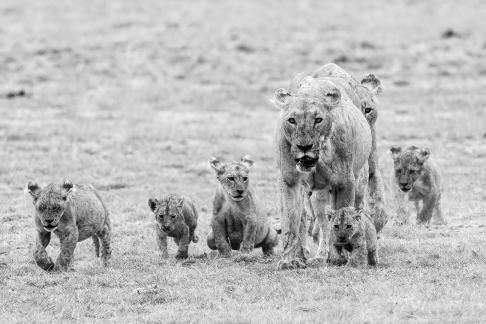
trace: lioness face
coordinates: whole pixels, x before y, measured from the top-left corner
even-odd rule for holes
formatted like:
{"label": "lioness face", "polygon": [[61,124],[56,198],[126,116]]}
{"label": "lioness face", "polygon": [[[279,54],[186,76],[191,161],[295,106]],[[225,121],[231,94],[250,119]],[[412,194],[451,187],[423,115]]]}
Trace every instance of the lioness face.
{"label": "lioness face", "polygon": [[358,87],[357,90],[361,99],[361,110],[367,120],[370,124],[374,124],[378,117],[377,104],[378,106],[378,100],[377,96],[383,91],[383,88],[380,80],[373,74],[370,74],[361,80],[362,87]]}
{"label": "lioness face", "polygon": [[70,181],[66,181],[62,184],[51,184],[41,189],[36,183],[30,182],[28,184],[27,189],[33,198],[33,202],[37,216],[45,230],[51,232],[55,230],[58,226],[61,218],[65,212],[70,194],[74,192],[73,185]]}
{"label": "lioness face", "polygon": [[161,199],[153,198],[149,198],[148,204],[150,208],[154,214],[157,225],[161,230],[167,233],[171,232],[176,228],[179,223],[184,222],[184,218],[182,209],[184,201],[183,197],[178,197],[170,195]]}
{"label": "lioness face", "polygon": [[248,193],[249,177],[249,172],[254,163],[247,155],[241,161],[237,162],[224,163],[214,158],[210,159],[210,165],[216,172],[217,178],[225,192],[233,201],[240,201],[244,199]]}
{"label": "lioness face", "polygon": [[274,102],[282,110],[281,119],[283,133],[286,139],[290,144],[290,153],[296,164],[296,169],[300,172],[309,172],[313,170],[318,162],[319,156],[320,145],[330,133],[332,128],[332,123],[330,111],[339,104],[341,97],[341,93],[333,83],[323,81],[319,82],[309,76],[301,80],[293,95],[289,91],[282,89],[276,90]]}
{"label": "lioness face", "polygon": [[421,175],[423,170],[423,166],[427,159],[429,158],[430,152],[428,148],[423,148],[421,149],[415,146],[411,146],[402,152],[402,148],[394,146],[390,150],[393,156],[395,177],[399,187],[404,192],[408,192],[412,189],[415,182]]}
{"label": "lioness face", "polygon": [[350,240],[356,233],[359,230],[358,223],[361,218],[361,211],[356,209],[352,207],[345,207],[333,212],[329,215],[331,221],[332,231],[334,231],[336,239],[335,245],[344,245],[349,244]]}

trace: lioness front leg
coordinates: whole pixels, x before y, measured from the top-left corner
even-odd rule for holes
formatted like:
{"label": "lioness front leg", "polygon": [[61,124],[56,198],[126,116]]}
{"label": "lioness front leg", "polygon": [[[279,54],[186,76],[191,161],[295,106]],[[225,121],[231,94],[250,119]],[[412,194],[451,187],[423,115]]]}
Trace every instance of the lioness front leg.
{"label": "lioness front leg", "polygon": [[314,238],[314,242],[317,239],[318,248],[315,257],[309,260],[309,263],[316,264],[322,264],[325,260],[326,256],[328,252],[326,247],[327,243],[328,225],[328,217],[326,208],[329,204],[330,200],[330,194],[328,188],[323,190],[315,191],[311,197],[311,202],[314,212],[316,216],[316,223],[318,227],[317,234]]}
{"label": "lioness front leg", "polygon": [[240,252],[244,253],[248,253],[252,251],[254,247],[255,243],[256,229],[256,224],[253,220],[249,220],[244,227],[243,232],[243,238],[241,243]]}
{"label": "lioness front leg", "polygon": [[184,259],[188,258],[188,249],[191,239],[189,228],[185,225],[183,228],[183,234],[180,238],[179,242],[178,243],[178,250],[176,255],[176,259]]}
{"label": "lioness front leg", "polygon": [[336,210],[341,209],[339,208],[354,206],[355,200],[355,195],[356,181],[353,176],[351,171],[350,176],[346,181],[336,188],[333,188],[334,198],[334,204],[333,208]]}
{"label": "lioness front leg", "polygon": [[156,225],[156,236],[157,244],[161,253],[162,258],[165,259],[169,258],[169,256],[167,246],[167,234],[159,228],[160,227]]}
{"label": "lioness front leg", "polygon": [[[305,228],[305,217],[303,201],[303,191],[300,183],[296,183],[292,186],[288,185],[283,179],[280,179],[281,198],[281,209],[282,215],[281,219],[282,225],[282,237],[284,250],[283,252],[282,259],[279,263],[277,268],[281,269],[300,268],[305,267],[305,241],[304,243],[306,233]],[[302,233],[304,234],[302,238]]]}
{"label": "lioness front leg", "polygon": [[54,267],[54,263],[47,253],[45,249],[50,242],[51,234],[50,232],[42,231],[38,231],[36,239],[36,245],[33,256],[36,263],[42,269],[47,271],[51,271]]}
{"label": "lioness front leg", "polygon": [[72,262],[74,251],[76,247],[78,240],[78,229],[74,225],[71,229],[59,235],[61,248],[60,253],[55,263],[54,270],[61,271],[68,271]]}

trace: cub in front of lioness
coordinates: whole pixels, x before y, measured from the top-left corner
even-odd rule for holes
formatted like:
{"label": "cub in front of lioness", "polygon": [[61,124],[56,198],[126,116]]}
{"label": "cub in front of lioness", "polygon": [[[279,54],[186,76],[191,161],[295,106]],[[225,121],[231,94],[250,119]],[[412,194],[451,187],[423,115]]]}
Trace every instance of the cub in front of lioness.
{"label": "cub in front of lioness", "polygon": [[163,258],[168,258],[167,243],[167,237],[172,237],[178,248],[176,259],[184,259],[188,257],[188,250],[190,242],[198,243],[198,236],[194,233],[197,226],[198,214],[194,203],[186,197],[173,195],[167,195],[160,199],[152,198],[148,199],[148,204],[155,216],[156,224],[156,239]]}
{"label": "cub in front of lioness", "polygon": [[[111,238],[111,227],[108,212],[99,195],[91,185],[76,185],[67,180],[60,184],[50,184],[42,189],[37,183],[29,182],[26,189],[32,197],[35,210],[35,221],[37,232],[36,246],[34,252],[34,258],[38,266],[47,271],[55,270],[60,271],[70,270],[74,253],[77,243],[91,237],[94,243],[96,256],[99,257],[101,240],[101,257],[104,265],[108,267],[111,254],[110,242]],[[52,232],[60,238],[60,252],[55,264],[46,252],[46,247],[50,242]]]}
{"label": "cub in front of lioness", "polygon": [[[335,265],[342,265],[347,263],[349,266],[362,267],[368,265],[373,266],[377,265],[378,261],[377,248],[377,236],[375,227],[370,217],[363,210],[352,207],[345,207],[336,211],[332,211],[329,215],[330,222],[329,249],[329,253],[328,262]],[[348,261],[345,251],[351,252]]]}
{"label": "cub in front of lioness", "polygon": [[[394,145],[390,150],[392,154],[394,165],[395,181],[398,186],[396,192],[398,208],[399,223],[409,223],[409,213],[404,201],[405,195],[408,194],[408,200],[414,202],[417,213],[417,224],[429,224],[434,215],[434,224],[441,225],[446,224],[441,207],[441,181],[439,173],[436,166],[430,158],[430,150],[427,148],[420,148],[416,146],[411,146],[404,150],[400,147]],[[420,208],[420,200],[424,205]]]}
{"label": "cub in front of lioness", "polygon": [[225,163],[213,158],[208,162],[216,173],[219,184],[213,202],[213,216],[211,222],[212,232],[208,235],[207,242],[209,248],[215,250],[217,249],[222,256],[227,257],[231,254],[231,250],[239,250],[244,253],[250,252],[255,248],[261,247],[264,255],[268,256],[273,254],[273,249],[278,243],[277,233],[273,227],[269,218],[263,214],[256,201],[256,196],[253,190],[249,185],[249,173],[254,163],[247,155],[238,162]]}

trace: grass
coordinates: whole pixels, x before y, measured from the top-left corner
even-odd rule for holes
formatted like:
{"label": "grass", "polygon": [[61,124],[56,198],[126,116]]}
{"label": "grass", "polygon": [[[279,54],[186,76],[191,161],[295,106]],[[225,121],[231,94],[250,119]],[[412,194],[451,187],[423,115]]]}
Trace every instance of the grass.
{"label": "grass", "polygon": [[[0,6],[0,115],[1,162],[0,249],[0,322],[224,322],[429,323],[486,322],[486,253],[485,128],[486,44],[484,39],[486,6],[478,0],[464,4],[451,1],[353,2],[289,1],[142,1],[76,2],[3,0]],[[214,258],[205,246],[216,180],[206,162],[211,155],[229,159],[251,154],[257,163],[251,178],[265,204],[265,212],[277,219],[277,194],[273,139],[277,111],[267,102],[276,88],[285,86],[294,73],[311,70],[334,60],[358,77],[374,72],[384,84],[378,128],[381,168],[386,180],[387,206],[393,211],[391,159],[386,152],[391,145],[427,145],[441,170],[444,184],[443,209],[450,225],[438,228],[398,227],[388,223],[379,241],[381,265],[375,269],[357,270],[344,267],[325,267],[291,271],[275,271],[278,258],[263,260],[259,251],[247,262]],[[44,184],[67,177],[76,182],[89,182],[98,188],[110,211],[113,225],[113,266],[105,270],[95,258],[91,242],[81,242],[76,249],[74,273],[46,274],[32,262],[34,230],[30,198],[22,190],[30,178]],[[190,262],[161,261],[157,250],[147,198],[170,192],[192,195],[200,207],[199,243],[190,246]],[[47,251],[56,256],[59,247],[55,238]],[[442,38],[448,28],[457,32],[460,37]],[[169,243],[169,254],[175,255],[174,244]]]}

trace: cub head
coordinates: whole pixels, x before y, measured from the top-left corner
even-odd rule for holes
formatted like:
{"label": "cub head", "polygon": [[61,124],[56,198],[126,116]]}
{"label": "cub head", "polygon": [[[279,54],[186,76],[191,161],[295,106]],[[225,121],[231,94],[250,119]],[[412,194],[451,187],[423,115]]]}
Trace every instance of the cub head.
{"label": "cub head", "polygon": [[210,159],[209,164],[215,170],[217,178],[227,196],[234,201],[240,201],[244,199],[248,193],[249,177],[249,173],[254,164],[253,160],[249,156],[245,156],[240,161],[224,163],[214,157]]}
{"label": "cub head", "polygon": [[281,89],[276,90],[273,102],[281,110],[280,119],[280,129],[290,146],[291,155],[299,172],[309,172],[313,170],[318,162],[320,145],[331,133],[332,127],[331,110],[340,104],[341,100],[341,93],[337,87],[331,82],[327,80],[319,80],[310,76],[306,76],[302,78],[296,78],[292,83],[289,90]]}
{"label": "cub head", "polygon": [[335,244],[340,245],[344,245],[349,244],[350,240],[357,234],[360,228],[359,223],[363,214],[363,210],[358,210],[352,207],[345,207],[336,211],[332,211],[328,216],[330,221],[331,226],[331,230],[335,233],[336,240]]}
{"label": "cub head", "polygon": [[161,230],[168,233],[172,231],[176,228],[178,223],[184,222],[183,209],[184,198],[180,196],[169,195],[161,199],[153,198],[148,199],[148,203],[149,207],[154,214],[157,224]]}
{"label": "cub head", "polygon": [[361,80],[362,87],[358,87],[358,92],[361,99],[361,110],[368,122],[372,124],[376,122],[378,115],[377,107],[379,102],[377,96],[383,91],[383,87],[381,82],[374,74],[370,74]]}
{"label": "cub head", "polygon": [[424,164],[428,159],[430,155],[430,152],[428,148],[419,148],[415,146],[412,146],[404,150],[400,147],[394,146],[390,148],[394,163],[394,169],[395,177],[400,189],[404,192],[410,191],[413,187],[413,185],[422,173]]}
{"label": "cub head", "polygon": [[75,190],[75,189],[71,181],[67,180],[60,184],[50,184],[43,188],[40,187],[37,183],[29,181],[27,185],[27,190],[32,197],[36,215],[40,221],[45,230],[51,232],[57,228],[60,220],[68,206],[70,196]]}

